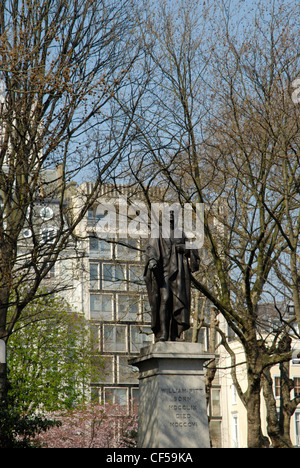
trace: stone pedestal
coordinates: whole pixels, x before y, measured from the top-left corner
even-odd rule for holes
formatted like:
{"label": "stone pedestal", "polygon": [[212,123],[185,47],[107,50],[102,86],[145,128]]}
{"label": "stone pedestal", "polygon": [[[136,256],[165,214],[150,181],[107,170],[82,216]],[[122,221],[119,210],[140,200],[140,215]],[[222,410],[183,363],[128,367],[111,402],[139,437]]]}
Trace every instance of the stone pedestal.
{"label": "stone pedestal", "polygon": [[159,342],[142,349],[139,356],[131,361],[131,364],[139,368],[139,424],[138,447],[143,448],[206,448],[210,447],[209,438],[208,421],[206,407],[205,384],[204,379],[205,371],[203,364],[215,356],[207,353],[203,353],[201,345],[195,343],[177,342]]}

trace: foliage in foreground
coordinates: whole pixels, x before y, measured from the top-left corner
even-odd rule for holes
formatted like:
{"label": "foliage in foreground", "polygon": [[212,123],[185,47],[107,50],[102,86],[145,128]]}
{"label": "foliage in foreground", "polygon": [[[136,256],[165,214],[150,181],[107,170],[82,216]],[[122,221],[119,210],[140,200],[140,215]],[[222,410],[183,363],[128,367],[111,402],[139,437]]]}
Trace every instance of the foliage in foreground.
{"label": "foliage in foreground", "polygon": [[44,297],[42,296],[27,307],[22,316],[17,323],[8,343],[8,354],[7,358],[9,373],[9,394],[21,413],[46,411],[48,413],[65,410],[85,401],[90,381],[102,379],[103,365],[100,357],[96,360],[91,361],[91,350],[92,346],[87,322],[78,314],[71,312],[71,308],[62,298],[53,296]]}
{"label": "foliage in foreground", "polygon": [[136,414],[129,414],[126,408],[115,404],[107,403],[109,404],[96,405],[92,404],[78,407],[72,410],[65,412],[56,412],[50,416],[62,422],[60,426],[52,426],[48,431],[41,434],[36,438],[36,442],[44,448],[127,448],[136,446],[137,426],[137,418]]}
{"label": "foliage in foreground", "polygon": [[60,425],[60,421],[51,420],[39,415],[31,415],[21,414],[15,406],[11,402],[2,400],[0,402],[0,448],[36,448],[40,446],[38,439],[36,437],[43,432]]}

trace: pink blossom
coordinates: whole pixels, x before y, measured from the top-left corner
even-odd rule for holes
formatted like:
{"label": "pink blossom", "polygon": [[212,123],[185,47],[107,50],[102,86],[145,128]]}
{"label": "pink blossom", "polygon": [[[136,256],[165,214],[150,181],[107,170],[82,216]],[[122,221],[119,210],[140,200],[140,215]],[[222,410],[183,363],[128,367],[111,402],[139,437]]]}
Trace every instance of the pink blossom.
{"label": "pink blossom", "polygon": [[61,420],[61,426],[52,428],[45,433],[38,436],[38,440],[44,448],[123,448],[136,446],[135,436],[137,432],[137,414],[128,414],[127,408],[114,404],[108,404],[98,405],[90,404],[64,412],[57,412],[46,416],[50,419]]}

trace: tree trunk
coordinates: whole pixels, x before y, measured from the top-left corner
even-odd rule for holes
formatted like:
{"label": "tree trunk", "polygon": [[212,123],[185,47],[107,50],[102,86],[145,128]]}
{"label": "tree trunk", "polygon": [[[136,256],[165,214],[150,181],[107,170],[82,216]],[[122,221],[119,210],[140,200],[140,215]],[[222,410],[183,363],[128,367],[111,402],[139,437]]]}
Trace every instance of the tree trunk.
{"label": "tree trunk", "polygon": [[282,435],[282,440],[285,448],[294,448],[290,438],[290,425],[291,417],[293,413],[290,406],[291,403],[290,398],[290,393],[293,387],[293,382],[289,376],[289,370],[290,362],[284,362],[280,364],[280,416],[279,421],[280,427],[280,431]]}
{"label": "tree trunk", "polygon": [[[205,385],[207,402],[207,406],[209,407],[211,396],[211,390],[213,381],[217,370],[216,363],[216,359],[214,359],[208,363],[206,371],[205,380]],[[217,318],[218,312],[214,307],[211,307],[210,316],[210,326],[209,349],[209,353],[214,354],[216,350],[216,327],[218,324]]]}
{"label": "tree trunk", "polygon": [[7,367],[5,363],[0,363],[0,401],[5,399],[7,395]]}
{"label": "tree trunk", "polygon": [[[272,443],[272,448],[292,448],[293,446],[290,437],[290,432],[289,427],[290,423],[290,419],[288,419],[288,429],[286,426],[286,418],[280,420],[279,422],[277,412],[276,401],[274,396],[273,383],[272,376],[271,378],[270,368],[265,368],[263,375],[263,392],[266,405],[267,413],[267,431]],[[285,420],[284,424],[282,424],[283,420]]]}
{"label": "tree trunk", "polygon": [[249,390],[246,406],[247,411],[248,433],[248,448],[266,448],[270,445],[267,437],[263,436],[261,429],[260,401],[260,376],[253,376],[249,378],[250,392]]}

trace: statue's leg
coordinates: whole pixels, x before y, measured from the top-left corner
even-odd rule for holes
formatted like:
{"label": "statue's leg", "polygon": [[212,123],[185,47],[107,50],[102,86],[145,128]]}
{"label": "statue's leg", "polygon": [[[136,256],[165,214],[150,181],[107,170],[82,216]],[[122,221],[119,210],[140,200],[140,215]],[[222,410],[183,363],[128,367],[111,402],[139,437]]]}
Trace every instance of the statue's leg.
{"label": "statue's leg", "polygon": [[160,289],[160,298],[161,298],[159,314],[160,320],[160,336],[159,341],[168,341],[169,337],[170,322],[169,301],[170,294],[169,293],[169,287],[166,280],[164,278],[164,282],[163,285]]}
{"label": "statue's leg", "polygon": [[171,341],[183,341],[182,336],[184,329],[183,325],[179,324],[175,319],[176,318],[172,317],[171,322]]}

